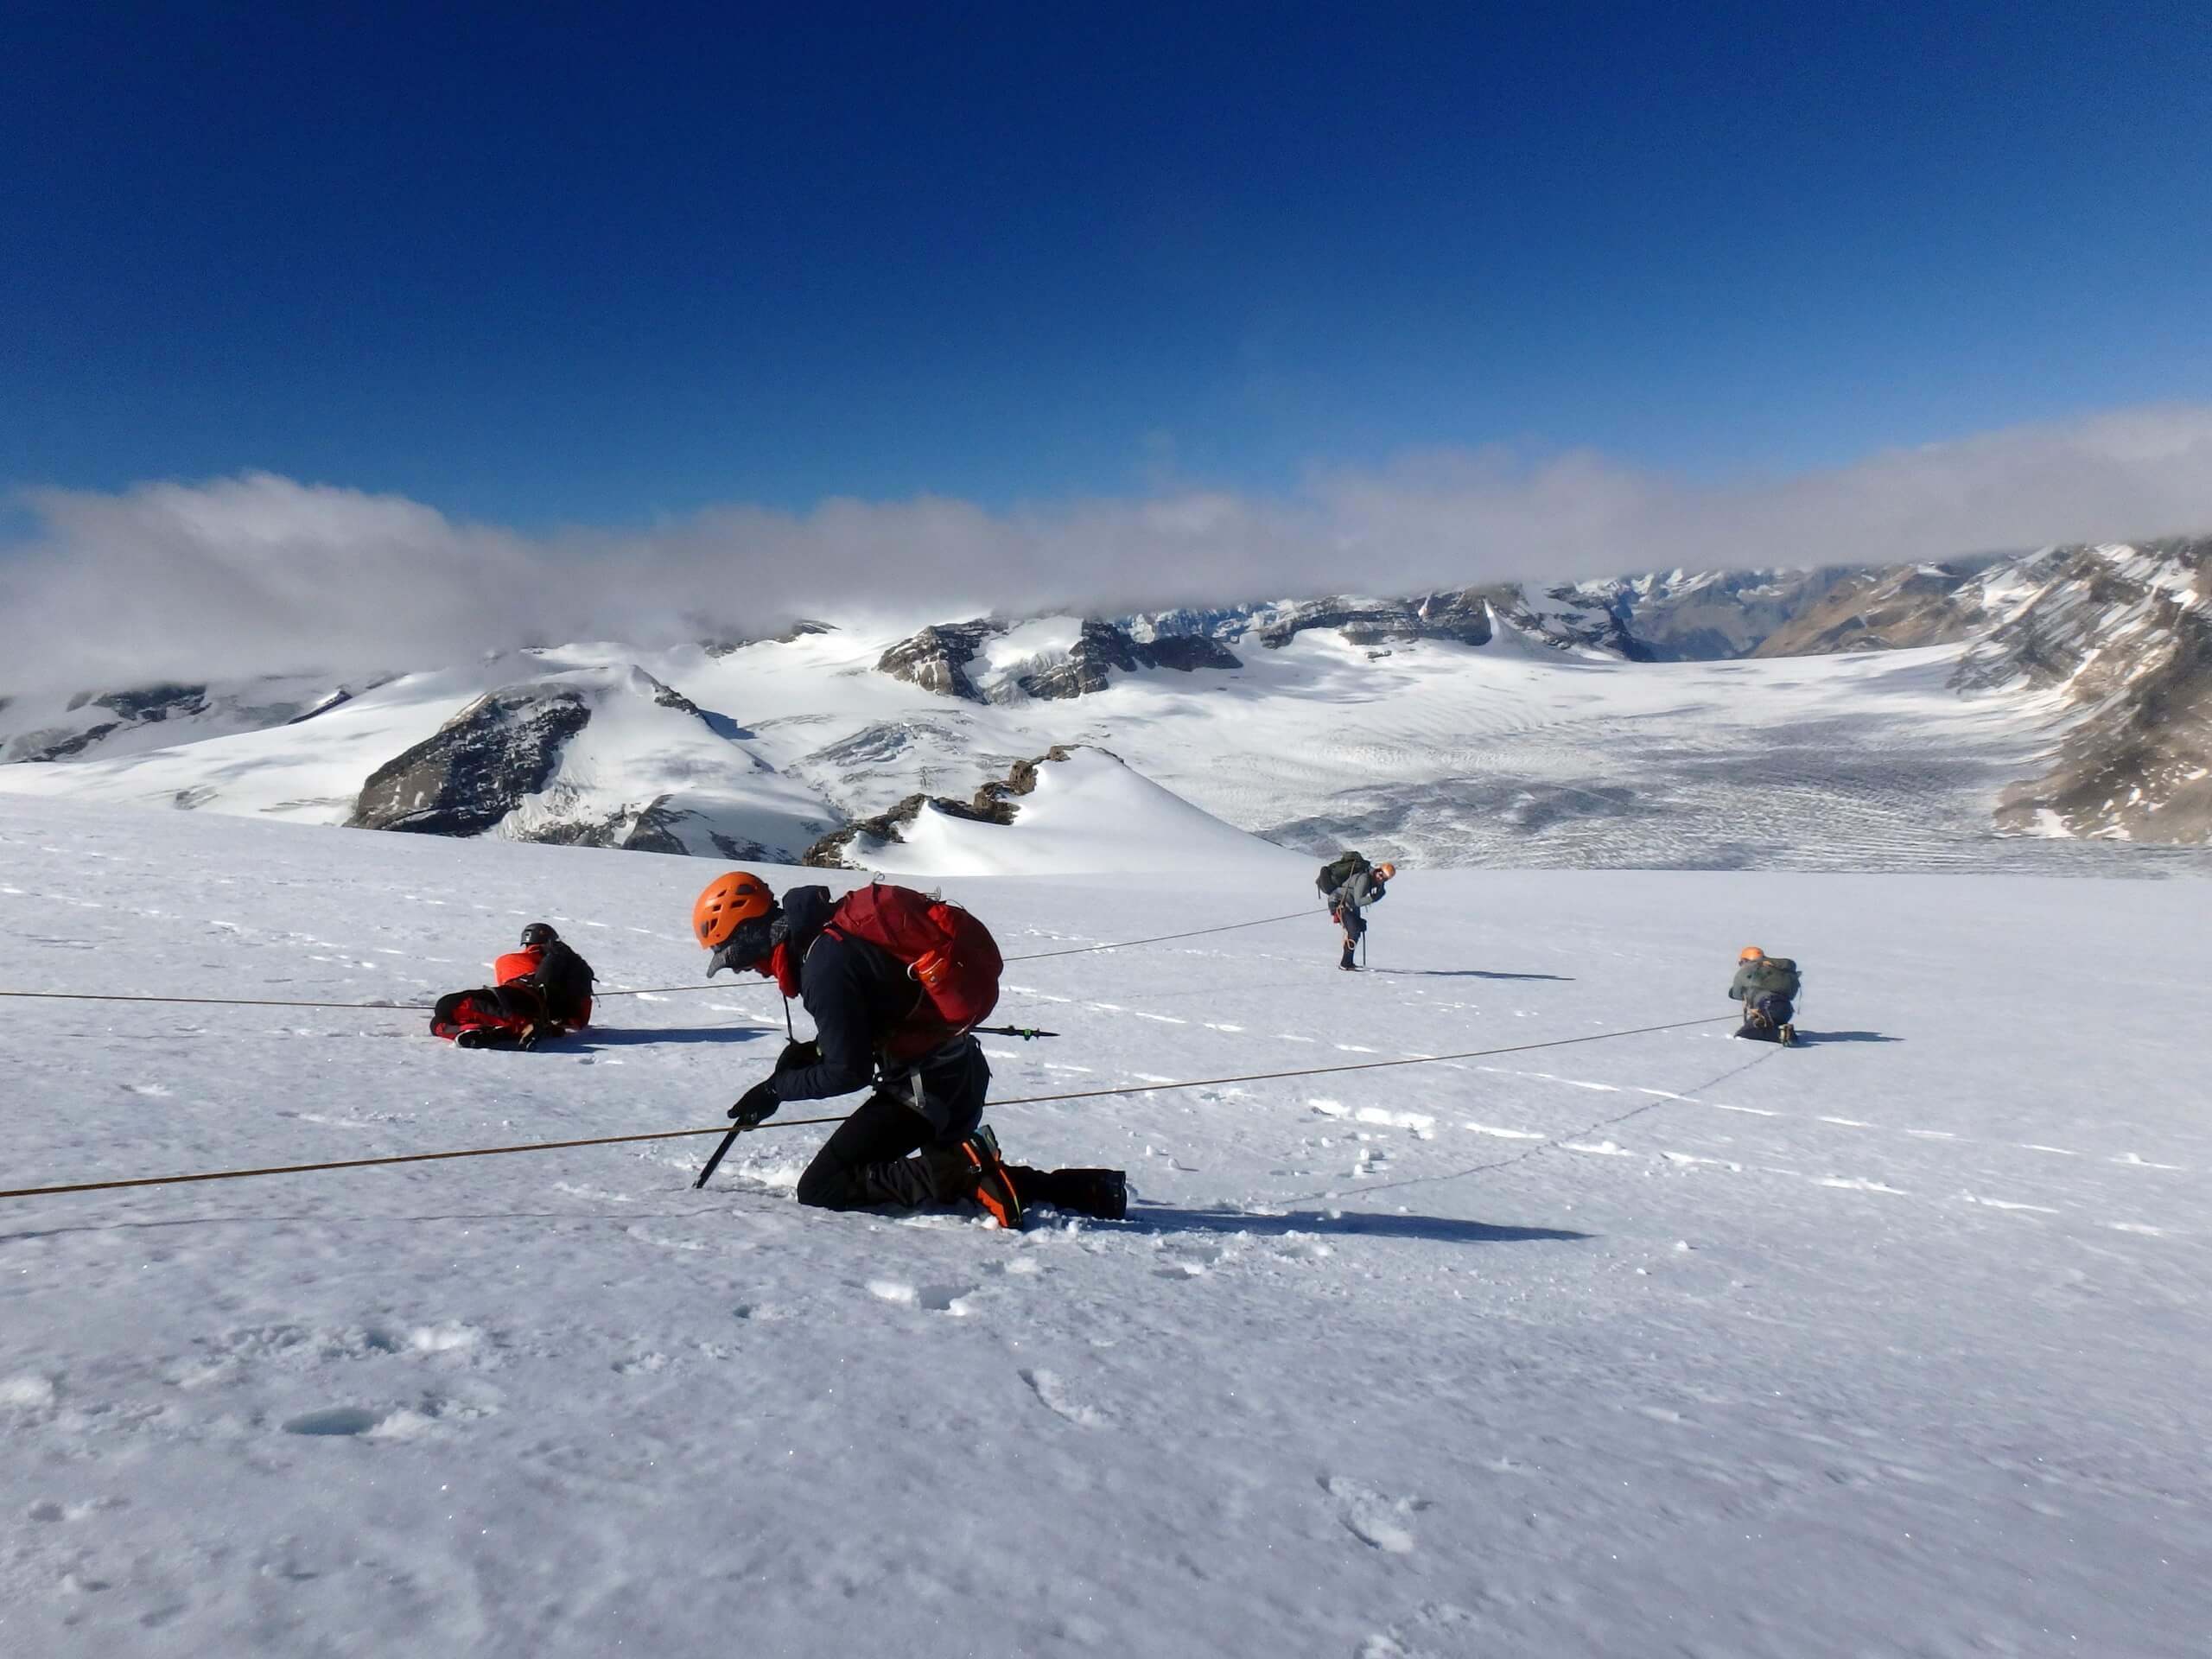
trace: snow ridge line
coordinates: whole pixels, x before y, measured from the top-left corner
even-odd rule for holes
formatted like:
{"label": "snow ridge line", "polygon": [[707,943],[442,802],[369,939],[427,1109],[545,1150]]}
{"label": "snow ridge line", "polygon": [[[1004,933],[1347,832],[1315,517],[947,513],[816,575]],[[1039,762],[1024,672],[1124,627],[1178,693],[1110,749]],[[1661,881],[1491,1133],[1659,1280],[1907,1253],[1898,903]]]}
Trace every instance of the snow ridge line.
{"label": "snow ridge line", "polygon": [[[271,1166],[0,1190],[1,1200],[250,1178],[658,1141],[730,1133],[727,1124],[682,1129]],[[995,1101],[990,1105],[1002,1107],[1129,1096],[1227,1084],[1420,1065],[1527,1052],[1687,1028],[1738,1019],[1729,1014],[1481,1050],[1319,1066],[1228,1077],[1121,1085]],[[764,1122],[743,1132],[839,1123],[845,1120],[842,1116]]]}
{"label": "snow ridge line", "polygon": [[[79,993],[0,988],[0,998],[37,1000],[68,1000],[200,1005],[420,1012],[431,1011],[435,1005],[378,1001],[359,1002],[190,996],[112,993]],[[1105,951],[1270,925],[1310,917],[1313,912],[1303,909],[1299,912],[1159,936],[1003,957],[1009,963]],[[740,981],[730,985],[696,984],[594,991],[594,1000],[628,995],[658,995],[715,990],[728,993],[766,988],[766,983],[756,985]]]}

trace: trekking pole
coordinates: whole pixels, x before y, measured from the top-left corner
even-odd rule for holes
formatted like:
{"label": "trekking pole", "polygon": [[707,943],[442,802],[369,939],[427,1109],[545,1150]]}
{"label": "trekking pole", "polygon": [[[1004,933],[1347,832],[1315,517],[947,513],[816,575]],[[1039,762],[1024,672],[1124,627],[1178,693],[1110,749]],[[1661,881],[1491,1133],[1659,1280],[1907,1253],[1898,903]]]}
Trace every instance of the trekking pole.
{"label": "trekking pole", "polygon": [[1056,1032],[1010,1026],[990,1027],[978,1026],[970,1028],[971,1032],[1019,1037],[1026,1040],[1045,1038],[1056,1038],[1062,1034]]}

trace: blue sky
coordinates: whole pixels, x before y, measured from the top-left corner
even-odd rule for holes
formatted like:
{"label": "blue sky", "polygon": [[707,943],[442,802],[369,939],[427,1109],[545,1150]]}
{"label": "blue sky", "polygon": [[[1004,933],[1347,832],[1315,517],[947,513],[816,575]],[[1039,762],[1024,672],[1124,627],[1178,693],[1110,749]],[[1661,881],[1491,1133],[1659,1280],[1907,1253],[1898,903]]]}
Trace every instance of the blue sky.
{"label": "blue sky", "polygon": [[1538,455],[1589,446],[1623,466],[1707,485],[1843,465],[1878,449],[2212,393],[2212,33],[2199,6],[1849,7],[927,6],[362,10],[289,22],[268,6],[11,9],[0,140],[0,485],[93,492],[251,471],[404,496],[518,528],[641,524],[728,500],[799,510],[831,494],[891,501],[935,492],[990,507],[1199,486],[1283,498],[1319,467],[1373,467],[1409,451],[1508,442]]}

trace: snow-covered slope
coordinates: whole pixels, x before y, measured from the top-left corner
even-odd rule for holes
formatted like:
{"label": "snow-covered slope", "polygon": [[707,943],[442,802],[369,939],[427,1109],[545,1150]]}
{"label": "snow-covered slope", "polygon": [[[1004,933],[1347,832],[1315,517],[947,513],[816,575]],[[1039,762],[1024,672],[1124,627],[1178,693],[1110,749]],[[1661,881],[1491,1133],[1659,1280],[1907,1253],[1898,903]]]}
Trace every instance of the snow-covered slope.
{"label": "snow-covered slope", "polygon": [[79,765],[0,768],[0,787],[28,793],[245,813],[315,822],[737,856],[797,857],[837,816],[809,787],[779,776],[728,718],[701,709],[639,668],[589,651],[496,658],[473,669],[404,677],[362,693],[308,721]]}
{"label": "snow-covered slope", "polygon": [[[2198,1081],[2212,888],[2202,882],[1632,873],[1408,873],[1375,917],[1371,975],[1338,975],[1325,919],[1012,965],[1002,1011],[1067,1034],[992,1046],[998,1098],[1535,1043],[1718,1014],[1734,954],[1748,940],[1807,963],[1802,1050],[1732,1043],[1726,1023],[1437,1065],[994,1109],[1014,1157],[1128,1167],[1139,1198],[1128,1222],[997,1233],[959,1215],[906,1220],[801,1212],[790,1192],[824,1129],[772,1126],[692,1192],[709,1138],[0,1205],[0,1646],[12,1656],[696,1656],[746,1653],[1866,1656],[2069,1653],[2188,1659],[2201,1652],[2212,1515],[2201,1493],[2212,1255],[2202,1197],[2212,1141]],[[772,995],[724,979],[702,993],[604,1002],[607,1027],[557,1052],[464,1053],[428,1039],[417,1013],[0,1001],[11,1186],[713,1125],[783,1041]],[[410,1001],[477,979],[524,919],[553,919],[614,986],[688,983],[701,964],[683,937],[698,862],[0,799],[0,949],[10,987]],[[1306,897],[1303,871],[1218,871],[1186,882],[1154,879],[950,881],[1015,956],[1273,915]]]}
{"label": "snow-covered slope", "polygon": [[1022,788],[995,787],[1007,822],[944,809],[922,797],[910,817],[885,833],[861,833],[838,849],[841,862],[851,867],[894,874],[968,875],[1128,873],[1164,880],[1224,868],[1273,868],[1303,872],[1311,861],[1234,829],[1132,771],[1117,757],[1097,748],[1056,750],[1021,772]]}

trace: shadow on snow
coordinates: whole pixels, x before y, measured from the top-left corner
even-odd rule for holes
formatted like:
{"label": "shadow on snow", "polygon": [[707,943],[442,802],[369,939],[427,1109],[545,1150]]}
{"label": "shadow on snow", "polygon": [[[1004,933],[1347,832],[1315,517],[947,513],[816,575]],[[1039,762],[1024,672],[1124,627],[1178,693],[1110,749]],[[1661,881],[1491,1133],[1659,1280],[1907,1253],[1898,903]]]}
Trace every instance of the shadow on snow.
{"label": "shadow on snow", "polygon": [[1567,1230],[1501,1225],[1432,1216],[1346,1211],[1334,1214],[1324,1212],[1255,1213],[1226,1209],[1192,1209],[1141,1204],[1133,1206],[1128,1217],[1128,1230],[1147,1233],[1208,1232],[1278,1236],[1303,1234],[1412,1238],[1463,1244],[1545,1241],[1580,1241],[1592,1235]]}
{"label": "shadow on snow", "polygon": [[1444,977],[1471,977],[1486,980],[1504,981],[1551,981],[1563,982],[1574,982],[1573,976],[1539,973],[1471,969],[1410,969],[1382,968],[1363,970],[1379,976]]}
{"label": "shadow on snow", "polygon": [[651,1028],[606,1028],[592,1027],[582,1033],[582,1041],[561,1041],[555,1052],[588,1052],[594,1049],[658,1044],[747,1042],[772,1035],[772,1027],[706,1027]]}

